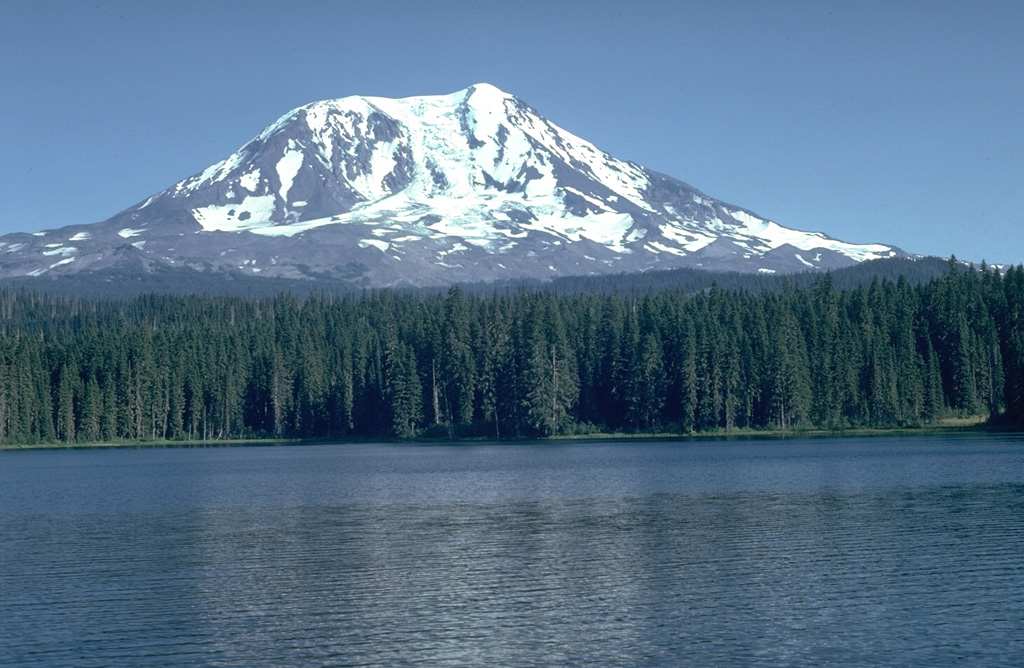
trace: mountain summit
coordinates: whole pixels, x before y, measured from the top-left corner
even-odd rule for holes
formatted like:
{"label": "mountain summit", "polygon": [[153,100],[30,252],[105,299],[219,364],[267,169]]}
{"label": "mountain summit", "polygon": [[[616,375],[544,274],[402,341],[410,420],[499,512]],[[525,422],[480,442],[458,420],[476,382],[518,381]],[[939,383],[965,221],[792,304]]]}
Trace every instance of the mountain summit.
{"label": "mountain summit", "polygon": [[0,237],[0,277],[84,272],[129,265],[145,271],[164,266],[292,278],[333,278],[367,286],[420,285],[684,267],[771,273],[843,267],[865,260],[904,254],[897,248],[880,244],[858,245],[835,240],[820,233],[795,231],[710,197],[680,181],[610,155],[548,121],[521,100],[485,83],[448,95],[394,99],[356,96],[304,105],[283,116],[231,156],[101,223]]}

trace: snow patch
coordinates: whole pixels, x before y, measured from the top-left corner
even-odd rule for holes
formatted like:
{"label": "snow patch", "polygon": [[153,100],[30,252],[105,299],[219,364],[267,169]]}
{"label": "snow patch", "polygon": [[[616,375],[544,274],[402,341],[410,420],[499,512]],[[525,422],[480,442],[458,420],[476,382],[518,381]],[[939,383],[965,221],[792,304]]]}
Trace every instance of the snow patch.
{"label": "snow patch", "polygon": [[[65,256],[73,254],[77,251],[77,248],[68,246],[62,246],[58,245],[59,247],[44,251],[41,253],[45,256],[49,256],[58,255]],[[52,244],[47,246],[53,246]]]}
{"label": "snow patch", "polygon": [[68,258],[55,262],[47,267],[39,268],[26,273],[27,276],[36,277],[41,275],[48,271],[57,267],[63,265],[73,262],[75,258]]}
{"label": "snow patch", "polygon": [[714,241],[716,237],[709,235],[682,229],[676,226],[670,225],[661,225],[659,230],[665,239],[679,245],[689,252],[694,252],[706,246]]}
{"label": "snow patch", "polygon": [[255,193],[258,187],[260,178],[260,169],[256,168],[240,177],[238,182],[240,186],[252,193]]}
{"label": "snow patch", "polygon": [[814,264],[806,260],[798,253],[794,254],[794,255],[797,260],[806,266],[810,268],[814,268],[815,266]]}
{"label": "snow patch", "polygon": [[138,229],[125,228],[118,231],[118,235],[123,238],[130,238],[139,235],[146,230]]}
{"label": "snow patch", "polygon": [[644,238],[647,233],[647,229],[643,228],[637,228],[632,231],[624,240],[628,243],[637,241]]}
{"label": "snow patch", "polygon": [[204,231],[241,231],[271,225],[271,217],[275,209],[275,195],[270,195],[246,197],[241,203],[221,205],[214,205],[193,209],[192,214]]}
{"label": "snow patch", "polygon": [[385,177],[393,171],[397,163],[396,154],[397,142],[393,141],[374,145],[371,153],[369,169],[350,180],[355,189],[368,200],[378,200],[392,194],[392,190],[385,185]]}
{"label": "snow patch", "polygon": [[461,252],[469,249],[468,247],[460,243],[455,243],[450,249],[437,253],[442,256],[448,255],[452,253]]}
{"label": "snow patch", "polygon": [[741,224],[741,234],[753,236],[764,241],[768,247],[774,249],[787,243],[801,250],[809,251],[819,249],[832,250],[858,261],[888,257],[892,254],[891,248],[881,244],[869,244],[861,245],[848,243],[832,239],[819,232],[807,232],[783,227],[772,221],[762,220],[742,211],[736,210],[727,213]]}
{"label": "snow patch", "polygon": [[[574,242],[587,239],[607,247],[617,253],[629,252],[624,243],[629,243],[629,231],[633,224],[632,215],[613,212],[592,214],[584,218],[578,218],[553,211],[551,215],[544,216],[522,226],[523,228],[546,232]],[[566,225],[567,220],[572,220],[575,224],[572,228]]]}
{"label": "snow patch", "polygon": [[304,159],[304,155],[302,151],[293,140],[289,140],[288,147],[281,159],[277,162],[276,169],[280,183],[280,196],[283,201],[287,202],[288,198],[288,194],[293,184],[295,178],[302,166]]}
{"label": "snow patch", "polygon": [[608,209],[604,202],[601,201],[584,193],[578,189],[566,186],[562,188],[565,191],[577,195],[594,206],[603,211],[607,211]]}
{"label": "snow patch", "polygon": [[680,256],[686,256],[688,253],[683,250],[655,241],[652,241],[645,245],[651,247],[657,251],[661,251]]}
{"label": "snow patch", "polygon": [[385,253],[391,245],[389,243],[376,239],[363,239],[358,242],[359,248],[366,248],[372,246]]}
{"label": "snow patch", "polygon": [[69,238],[69,241],[82,241],[87,240],[92,237],[90,232],[79,232]]}

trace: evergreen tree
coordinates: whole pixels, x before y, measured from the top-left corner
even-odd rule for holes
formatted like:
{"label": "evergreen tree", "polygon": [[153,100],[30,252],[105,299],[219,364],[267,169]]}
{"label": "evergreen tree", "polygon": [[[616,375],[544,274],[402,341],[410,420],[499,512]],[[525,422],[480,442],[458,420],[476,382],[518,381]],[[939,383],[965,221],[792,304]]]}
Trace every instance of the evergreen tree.
{"label": "evergreen tree", "polygon": [[405,441],[415,436],[418,423],[422,418],[422,408],[421,403],[422,389],[412,348],[396,340],[388,341],[385,357],[385,382],[386,394],[390,410],[392,435]]}
{"label": "evergreen tree", "polygon": [[653,333],[647,333],[644,337],[634,366],[630,386],[629,421],[635,429],[654,433],[661,425],[661,413],[664,401],[665,381],[661,344]]}
{"label": "evergreen tree", "polygon": [[773,325],[769,332],[773,346],[768,363],[768,393],[772,410],[771,419],[779,428],[784,430],[801,425],[809,414],[811,389],[805,344],[795,317],[787,304],[779,303],[770,321]]}
{"label": "evergreen tree", "polygon": [[528,346],[529,354],[524,372],[527,390],[524,396],[527,425],[538,435],[547,436],[563,433],[569,428],[572,421],[572,411],[578,397],[578,386],[577,363],[568,348],[566,335],[555,298],[548,292],[532,309],[531,328]]}
{"label": "evergreen tree", "polygon": [[445,316],[442,329],[443,344],[440,360],[441,389],[444,414],[450,424],[470,424],[473,420],[473,410],[475,366],[472,348],[468,306],[460,288],[454,285],[449,291],[444,308]]}

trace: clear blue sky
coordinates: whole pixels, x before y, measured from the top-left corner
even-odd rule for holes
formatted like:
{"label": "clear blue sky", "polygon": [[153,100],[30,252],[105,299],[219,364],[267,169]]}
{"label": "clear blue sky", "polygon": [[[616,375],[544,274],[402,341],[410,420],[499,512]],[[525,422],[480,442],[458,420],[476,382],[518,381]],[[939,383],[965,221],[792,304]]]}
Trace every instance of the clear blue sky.
{"label": "clear blue sky", "polygon": [[192,2],[0,0],[0,234],[98,222],[230,154],[282,114],[307,102],[356,94],[396,97],[447,93],[486,81],[522,98],[547,118],[612,154],[684,180],[708,194],[797,229],[818,230],[850,242],[888,242],[912,252],[1012,264],[1024,262],[1024,10],[1022,2],[867,1],[535,2],[326,1],[300,0]]}

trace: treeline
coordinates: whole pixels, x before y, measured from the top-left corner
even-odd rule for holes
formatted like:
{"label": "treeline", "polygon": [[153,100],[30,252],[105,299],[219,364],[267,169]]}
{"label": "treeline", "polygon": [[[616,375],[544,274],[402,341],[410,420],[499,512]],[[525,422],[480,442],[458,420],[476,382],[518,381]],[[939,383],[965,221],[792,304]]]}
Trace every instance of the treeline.
{"label": "treeline", "polygon": [[[346,266],[330,275],[312,274],[303,279],[257,276],[239,271],[197,271],[186,267],[146,266],[140,261],[89,272],[0,279],[0,290],[25,290],[49,295],[104,300],[128,300],[147,294],[187,295],[203,293],[251,298],[272,298],[279,294],[309,295],[313,293],[342,295],[367,289],[359,275],[367,268],[356,265]],[[783,274],[708,271],[704,269],[678,268],[606,275],[582,275],[555,277],[548,281],[517,279],[461,284],[464,294],[488,296],[495,292],[548,290],[558,295],[616,291],[623,295],[642,295],[650,292],[671,291],[698,292],[716,285],[723,290],[752,292],[777,291],[789,286],[808,288],[822,275],[817,271]],[[851,289],[870,282],[874,277],[896,280],[902,276],[914,286],[945,274],[948,261],[937,257],[893,257],[866,261],[831,272],[837,289]],[[418,289],[423,294],[444,294],[447,288]]]}
{"label": "treeline", "polygon": [[[551,290],[559,294],[617,291],[625,295],[643,294],[668,290],[682,290],[686,292],[695,292],[707,289],[714,285],[729,291],[746,291],[757,293],[782,290],[786,287],[809,288],[821,277],[821,272],[813,271],[785,274],[721,272],[690,268],[680,268],[624,274],[555,277],[548,284]],[[915,286],[947,273],[948,261],[937,257],[889,258],[871,260],[831,271],[836,289],[849,289],[868,284],[875,278],[897,281],[901,276]]]}
{"label": "treeline", "polygon": [[49,297],[22,291],[0,291],[0,442],[93,442],[126,439],[223,439],[245,437],[338,437],[411,438],[416,436],[517,438],[593,432],[702,432],[732,429],[894,427],[922,426],[946,416],[983,414],[1013,424],[1024,424],[1024,266],[999,271],[967,269],[950,262],[948,274],[921,284],[877,278],[868,286],[839,290],[830,274],[821,276],[813,285],[759,293],[713,289],[694,294],[668,290],[638,296],[598,293],[566,295],[526,290],[481,296],[453,288],[444,294],[374,291],[357,295],[266,298],[148,296],[125,302]]}

